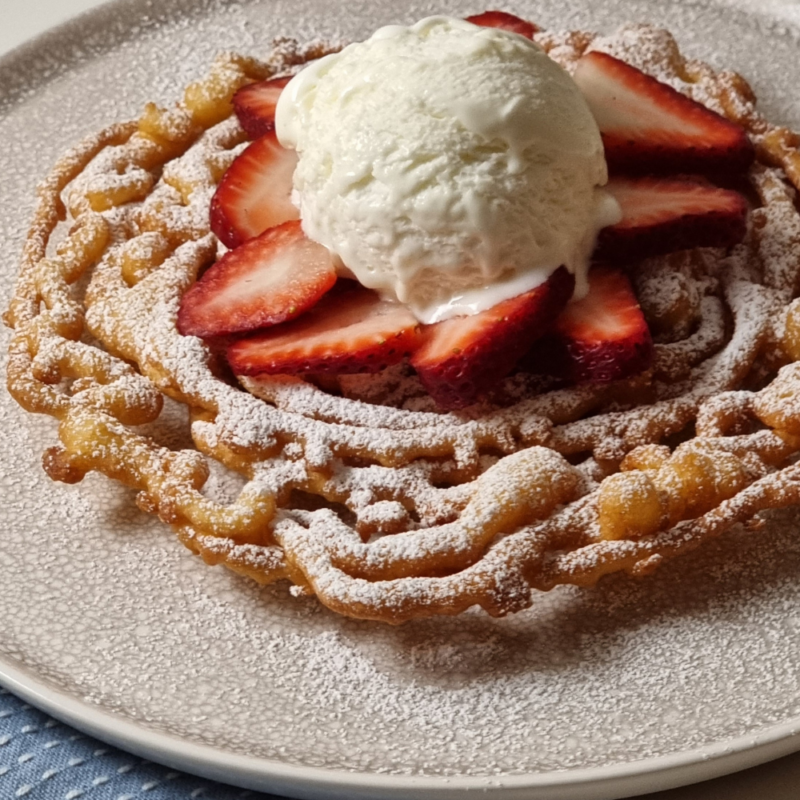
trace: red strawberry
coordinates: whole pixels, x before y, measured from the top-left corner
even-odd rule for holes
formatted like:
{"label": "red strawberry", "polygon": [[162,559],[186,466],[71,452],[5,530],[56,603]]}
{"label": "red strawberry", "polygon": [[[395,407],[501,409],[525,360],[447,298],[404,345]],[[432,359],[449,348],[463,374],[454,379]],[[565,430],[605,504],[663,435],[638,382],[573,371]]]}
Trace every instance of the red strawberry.
{"label": "red strawberry", "polygon": [[178,330],[185,335],[194,335],[205,338],[249,331],[290,320],[315,304],[336,283],[336,274],[331,255],[327,249],[305,237],[299,221],[290,221],[269,230],[224,255],[183,297],[178,315]]}
{"label": "red strawberry", "polygon": [[534,34],[538,31],[537,27],[531,23],[507,12],[493,10],[470,16],[465,20],[479,26],[503,29],[509,31],[519,34],[529,39],[533,39]]}
{"label": "red strawberry", "polygon": [[256,139],[273,130],[275,126],[275,111],[278,100],[283,89],[292,77],[291,76],[274,78],[250,84],[243,87],[236,92],[233,97],[233,104],[236,115],[242,127],[251,139]]}
{"label": "red strawberry", "polygon": [[401,360],[420,345],[420,327],[418,321],[404,305],[381,300],[377,294],[349,281],[342,281],[341,289],[329,294],[299,320],[234,342],[227,350],[227,358],[234,373],[239,375],[316,373],[333,374],[375,372]]}
{"label": "red strawberry", "polygon": [[649,330],[628,279],[621,270],[605,267],[595,267],[589,274],[589,294],[583,298],[569,303],[557,320],[553,332],[540,339],[526,358],[526,365],[536,371],[550,374],[576,382],[606,382],[623,378],[647,369],[652,362],[653,346]]}
{"label": "red strawberry", "polygon": [[210,228],[227,247],[234,248],[270,228],[289,220],[299,219],[299,212],[291,202],[292,178],[297,162],[295,151],[281,147],[273,131],[253,142],[236,158],[222,178],[211,201],[210,212]]}
{"label": "red strawberry", "polygon": [[747,204],[745,198],[736,191],[719,188],[699,180],[644,177],[636,179],[612,179],[605,188],[619,201],[623,215],[621,222],[600,231],[595,252],[595,258],[612,261],[631,261],[654,255],[695,247],[725,247],[741,242],[746,232]]}
{"label": "red strawberry", "polygon": [[651,172],[706,173],[744,171],[753,160],[754,152],[751,142],[743,129],[677,91],[618,59],[604,53],[590,52],[579,60],[573,77],[587,101],[601,131],[609,167],[612,171],[642,173]]}
{"label": "red strawberry", "polygon": [[574,277],[562,266],[542,285],[526,293],[502,302],[483,312],[470,316],[453,318],[425,328],[425,342],[412,356],[411,362],[428,392],[444,408],[457,408],[469,405],[513,368],[519,358],[552,323],[570,298],[574,287]]}

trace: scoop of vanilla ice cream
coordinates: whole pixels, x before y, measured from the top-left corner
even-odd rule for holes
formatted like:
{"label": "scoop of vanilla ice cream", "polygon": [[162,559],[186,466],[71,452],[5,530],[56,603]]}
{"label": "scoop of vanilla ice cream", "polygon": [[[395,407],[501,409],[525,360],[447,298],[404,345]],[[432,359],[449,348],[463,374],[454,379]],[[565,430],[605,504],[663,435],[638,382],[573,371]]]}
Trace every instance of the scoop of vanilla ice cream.
{"label": "scoop of vanilla ice cream", "polygon": [[330,249],[342,262],[342,273],[408,306],[421,321],[430,322],[483,310],[537,286],[562,264],[575,274],[580,292],[599,227],[619,221],[617,202],[599,188],[608,178],[599,129],[574,81],[534,43],[516,34],[445,17],[430,17],[410,27],[391,26],[380,29],[372,37],[309,65],[286,86],[277,105],[276,126],[279,142],[299,152],[292,199],[299,207],[305,234]]}

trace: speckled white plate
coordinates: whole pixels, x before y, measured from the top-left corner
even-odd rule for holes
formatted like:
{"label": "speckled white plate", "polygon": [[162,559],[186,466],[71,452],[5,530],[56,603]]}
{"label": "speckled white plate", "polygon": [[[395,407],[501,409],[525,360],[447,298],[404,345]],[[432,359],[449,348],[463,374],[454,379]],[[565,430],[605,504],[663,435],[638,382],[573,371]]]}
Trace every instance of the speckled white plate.
{"label": "speckled white plate", "polygon": [[[540,598],[533,610],[503,621],[476,614],[391,628],[336,618],[311,600],[292,600],[284,586],[262,588],[220,569],[209,569],[177,543],[166,528],[135,510],[132,494],[95,475],[74,487],[50,484],[38,464],[41,451],[54,441],[54,422],[24,415],[4,392],[0,398],[0,681],[62,719],[142,755],[213,778],[300,797],[445,798],[473,789],[501,798],[612,798],[720,775],[800,748],[800,523],[787,513],[759,532],[741,532],[669,566],[644,583],[615,575],[590,592],[562,588]],[[33,207],[33,187],[63,149],[112,120],[133,117],[147,99],[169,104],[222,48],[263,53],[273,35],[362,37],[382,22],[409,21],[435,11],[459,14],[480,10],[475,0],[286,0],[239,2],[121,0],[54,31],[0,60],[0,245],[2,294],[9,294],[22,238]],[[796,88],[800,79],[795,29],[775,16],[758,16],[718,5],[602,1],[564,12],[561,2],[518,1],[503,4],[550,27],[611,29],[625,20],[650,20],[671,27],[688,53],[744,71],[762,99],[762,108],[775,119],[800,126]]]}

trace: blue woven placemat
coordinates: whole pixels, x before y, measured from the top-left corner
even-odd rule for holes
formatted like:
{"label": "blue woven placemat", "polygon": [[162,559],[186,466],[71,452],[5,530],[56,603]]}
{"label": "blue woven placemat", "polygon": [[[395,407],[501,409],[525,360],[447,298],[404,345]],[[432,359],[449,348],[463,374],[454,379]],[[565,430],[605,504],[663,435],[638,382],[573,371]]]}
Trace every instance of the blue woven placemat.
{"label": "blue woven placemat", "polygon": [[79,800],[245,800],[281,800],[275,796],[235,788],[174,771],[107,745],[49,717],[0,687],[0,800]]}

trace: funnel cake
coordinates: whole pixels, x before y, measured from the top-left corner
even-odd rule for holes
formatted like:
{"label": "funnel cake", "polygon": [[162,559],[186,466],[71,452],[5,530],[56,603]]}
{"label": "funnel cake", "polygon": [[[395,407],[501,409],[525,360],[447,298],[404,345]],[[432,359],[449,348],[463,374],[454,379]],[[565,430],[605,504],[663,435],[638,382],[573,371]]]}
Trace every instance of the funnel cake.
{"label": "funnel cake", "polygon": [[[435,614],[456,614],[475,604],[498,616],[528,608],[535,593],[562,584],[591,585],[606,573],[623,570],[638,576],[740,523],[758,527],[761,512],[800,501],[800,370],[800,286],[800,219],[795,202],[800,173],[797,135],[765,121],[744,78],[683,57],[669,33],[646,26],[629,26],[614,34],[537,32],[536,40],[567,70],[588,50],[607,52],[666,82],[747,129],[758,155],[746,178],[754,207],[745,241],[730,250],[701,248],[646,260],[635,271],[636,292],[656,342],[653,367],[643,375],[611,383],[552,388],[522,371],[510,376],[482,403],[458,414],[440,412],[405,363],[372,375],[341,376],[316,383],[289,376],[249,377],[236,386],[219,354],[196,337],[179,335],[175,322],[181,297],[217,256],[218,242],[209,230],[208,211],[213,190],[247,138],[230,111],[231,95],[246,83],[284,73],[334,48],[280,41],[267,62],[227,54],[169,110],[149,105],[138,121],[110,126],[68,153],[43,183],[7,322],[14,330],[8,366],[8,389],[25,410],[57,418],[59,442],[44,453],[43,466],[53,480],[76,482],[93,469],[136,489],[138,506],[172,526],[180,541],[210,564],[222,564],[261,583],[289,580],[293,594],[315,594],[327,607],[345,615],[394,623]],[[152,426],[166,404],[182,404],[194,447],[175,447]],[[209,476],[220,472],[240,478],[235,498],[214,494]]]}

